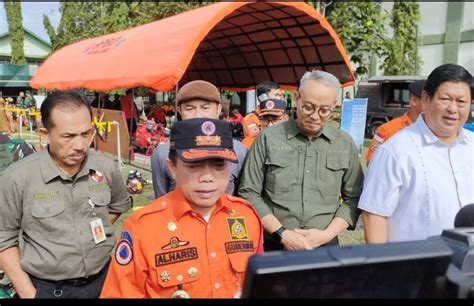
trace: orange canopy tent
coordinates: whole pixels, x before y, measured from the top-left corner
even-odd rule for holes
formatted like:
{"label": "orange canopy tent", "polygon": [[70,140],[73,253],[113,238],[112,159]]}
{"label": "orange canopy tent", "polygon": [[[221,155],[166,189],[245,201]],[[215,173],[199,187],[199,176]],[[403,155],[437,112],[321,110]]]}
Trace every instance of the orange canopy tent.
{"label": "orange canopy tent", "polygon": [[297,86],[297,82],[305,71],[313,69],[325,70],[336,75],[344,86],[353,85],[354,78],[349,60],[339,38],[325,18],[309,5],[299,2],[220,2],[147,24],[119,32],[84,40],[65,47],[55,52],[42,64],[30,82],[32,88],[60,89],[83,88],[102,91],[143,86],[159,91],[170,91],[176,86],[195,79],[206,80],[223,89],[246,90],[265,80],[272,80],[287,87]]}

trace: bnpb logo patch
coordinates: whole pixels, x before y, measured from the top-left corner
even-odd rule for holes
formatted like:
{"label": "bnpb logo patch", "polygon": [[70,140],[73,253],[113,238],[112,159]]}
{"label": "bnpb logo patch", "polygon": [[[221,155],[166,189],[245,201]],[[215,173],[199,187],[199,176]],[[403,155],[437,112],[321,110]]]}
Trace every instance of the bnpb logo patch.
{"label": "bnpb logo patch", "polygon": [[117,246],[115,254],[115,258],[118,264],[122,265],[126,265],[132,261],[133,255],[132,250],[130,244],[126,241],[121,241]]}

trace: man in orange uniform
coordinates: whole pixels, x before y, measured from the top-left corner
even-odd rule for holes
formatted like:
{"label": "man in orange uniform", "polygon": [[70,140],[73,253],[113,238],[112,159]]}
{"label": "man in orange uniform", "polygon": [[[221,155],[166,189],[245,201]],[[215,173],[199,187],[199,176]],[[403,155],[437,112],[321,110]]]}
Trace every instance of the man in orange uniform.
{"label": "man in orange uniform", "polygon": [[157,199],[147,206],[134,213],[125,221],[119,242],[100,297],[111,298],[121,297],[132,298],[157,297],[170,298],[230,298],[240,296],[244,274],[249,256],[262,251],[262,227],[258,216],[249,203],[242,199],[224,194],[230,171],[230,162],[238,162],[234,151],[230,123],[221,120],[201,118],[178,121],[172,126],[170,140],[169,166],[177,183],[176,189]]}
{"label": "man in orange uniform", "polygon": [[417,80],[417,81],[410,83],[408,87],[410,92],[410,108],[408,112],[401,116],[393,119],[385,123],[378,128],[369,146],[366,158],[368,164],[373,153],[377,148],[379,146],[396,133],[400,130],[410,125],[415,122],[419,115],[423,110],[421,100],[421,94],[424,88],[426,80]]}
{"label": "man in orange uniform", "polygon": [[[249,150],[254,140],[259,133],[261,129],[261,122],[259,116],[260,110],[258,106],[256,110],[251,112],[244,117],[242,125],[243,129],[244,138],[242,142]],[[270,81],[265,81],[260,83],[256,86],[257,98],[259,103],[269,98],[274,99],[282,99],[282,92],[278,84]]]}
{"label": "man in orange uniform", "polygon": [[[258,116],[261,122],[261,130],[279,123],[286,121],[290,118],[286,113],[286,103],[284,100],[276,99],[267,99],[260,102],[259,107],[260,111]],[[251,147],[257,135],[252,135],[245,138],[242,142],[247,148]]]}

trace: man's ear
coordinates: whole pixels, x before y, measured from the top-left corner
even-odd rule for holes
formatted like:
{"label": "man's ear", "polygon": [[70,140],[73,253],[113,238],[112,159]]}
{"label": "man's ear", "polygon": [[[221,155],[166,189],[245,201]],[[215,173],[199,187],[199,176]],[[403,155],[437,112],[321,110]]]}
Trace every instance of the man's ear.
{"label": "man's ear", "polygon": [[218,103],[217,106],[217,118],[219,118],[219,116],[222,110],[222,104]]}
{"label": "man's ear", "polygon": [[176,109],[180,116],[182,116],[181,111],[181,106],[178,105],[177,107],[176,105]]}
{"label": "man's ear", "polygon": [[423,89],[421,99],[422,107],[423,111],[424,109],[425,111],[428,106],[430,97],[429,97],[428,93],[424,90]]}
{"label": "man's ear", "polygon": [[42,127],[38,129],[38,132],[42,138],[46,139],[46,142],[49,143],[49,133],[47,129],[43,127]]}
{"label": "man's ear", "polygon": [[176,180],[176,166],[173,161],[172,161],[168,159],[167,162],[168,169],[169,169],[174,180],[175,178]]}

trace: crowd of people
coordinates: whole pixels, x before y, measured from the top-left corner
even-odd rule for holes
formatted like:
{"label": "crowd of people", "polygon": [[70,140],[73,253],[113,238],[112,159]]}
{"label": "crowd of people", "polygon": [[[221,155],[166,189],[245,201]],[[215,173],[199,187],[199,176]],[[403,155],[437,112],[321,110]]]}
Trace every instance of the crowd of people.
{"label": "crowd of people", "polygon": [[[21,298],[181,298],[194,297],[233,298],[241,295],[247,262],[251,255],[274,250],[309,250],[338,243],[338,234],[355,228],[361,212],[367,244],[425,239],[453,226],[456,213],[463,207],[474,202],[474,134],[462,128],[468,117],[472,100],[472,75],[460,65],[448,64],[435,68],[425,81],[411,84],[411,107],[406,115],[380,128],[371,145],[368,168],[364,178],[357,147],[349,135],[329,123],[334,112],[341,85],[336,77],[328,72],[316,70],[305,72],[296,93],[296,115],[288,116],[278,83],[264,82],[257,86],[258,108],[245,116],[233,111],[229,120],[218,119],[222,109],[221,95],[215,85],[202,80],[191,81],[180,88],[176,98],[179,120],[172,127],[169,141],[158,146],[151,158],[153,185],[156,199],[127,218],[116,242],[113,223],[132,206],[116,163],[91,149],[91,105],[80,95],[69,90],[50,94],[41,105],[42,126],[39,130],[48,141],[47,149],[19,161],[8,168],[0,179],[0,263]],[[232,121],[242,124],[244,138],[241,143],[233,137]]]}

